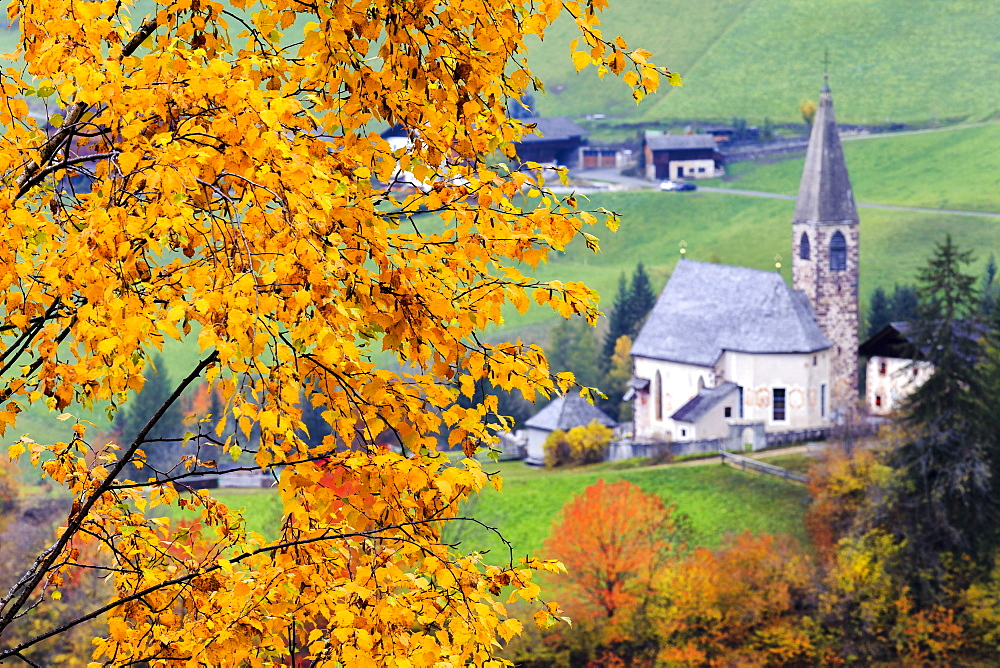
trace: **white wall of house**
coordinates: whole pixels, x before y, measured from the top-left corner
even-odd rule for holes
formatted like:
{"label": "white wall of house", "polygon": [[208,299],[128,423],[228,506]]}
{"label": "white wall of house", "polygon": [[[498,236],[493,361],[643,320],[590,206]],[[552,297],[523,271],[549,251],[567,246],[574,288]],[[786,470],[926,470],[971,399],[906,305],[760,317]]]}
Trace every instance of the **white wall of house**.
{"label": "white wall of house", "polygon": [[527,442],[526,451],[526,463],[536,465],[543,465],[545,460],[544,449],[544,443],[551,432],[535,428],[527,427],[517,431],[516,436],[519,438],[525,438]]}
{"label": "white wall of house", "polygon": [[[701,159],[699,160],[672,160],[669,164],[669,174],[671,179],[679,177],[686,179],[712,178],[721,175],[721,173],[717,173],[715,161],[711,159]],[[683,171],[682,175],[677,174],[679,169]]]}
{"label": "white wall of house", "polygon": [[[762,420],[769,432],[820,427],[830,424],[830,378],[831,358],[829,350],[813,353],[761,354],[725,351],[713,368],[638,357],[633,358],[634,376],[650,380],[648,391],[638,393],[633,403],[635,434],[636,439],[677,440],[693,440],[697,438],[715,438],[725,435],[725,418],[717,419],[715,412],[723,413],[725,401],[696,424],[674,422],[669,417],[698,393],[699,385],[710,388],[729,380],[743,388],[743,409],[740,415],[738,399],[733,401],[732,419]],[[656,392],[661,391],[662,410],[657,414]],[[661,387],[657,389],[656,372],[660,373]],[[783,396],[784,411],[780,411]]]}
{"label": "white wall of house", "polygon": [[[675,440],[681,441],[724,438],[729,434],[728,422],[733,419],[738,419],[740,408],[739,402],[740,398],[738,390],[733,390],[730,394],[714,406],[694,423],[674,422]],[[725,415],[728,408],[729,416]]]}
{"label": "white wall of house", "polygon": [[868,360],[866,379],[866,402],[869,413],[876,415],[886,415],[898,409],[907,396],[923,384],[933,374],[933,367],[929,362],[887,357],[873,356]]}

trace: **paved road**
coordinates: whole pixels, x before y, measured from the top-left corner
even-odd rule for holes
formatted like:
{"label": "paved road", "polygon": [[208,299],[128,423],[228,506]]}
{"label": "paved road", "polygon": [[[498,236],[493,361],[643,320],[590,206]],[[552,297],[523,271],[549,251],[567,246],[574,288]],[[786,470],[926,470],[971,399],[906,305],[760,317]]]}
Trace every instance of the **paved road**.
{"label": "paved road", "polygon": [[[1000,218],[1000,213],[923,207],[902,206],[859,202],[855,204],[860,208],[868,208],[931,213],[941,213],[957,215],[996,218]],[[788,200],[795,200],[797,196],[774,193],[734,189],[710,187],[699,187],[699,191],[714,193]]]}
{"label": "paved road", "polygon": [[[567,188],[563,187],[558,190],[574,191],[584,194],[613,190],[645,190],[658,188],[658,184],[643,179],[619,175],[615,169],[599,169],[574,172],[573,177],[581,180],[602,181],[612,185],[608,188],[593,188],[583,187]],[[932,213],[993,218],[1000,218],[1000,212],[989,212],[894,205],[858,202],[857,207],[865,208]],[[710,193],[787,200],[795,200],[796,196],[777,193],[705,186],[699,186],[698,191]],[[671,196],[684,195],[684,193],[670,193]],[[942,130],[913,131],[915,132],[933,132]]]}

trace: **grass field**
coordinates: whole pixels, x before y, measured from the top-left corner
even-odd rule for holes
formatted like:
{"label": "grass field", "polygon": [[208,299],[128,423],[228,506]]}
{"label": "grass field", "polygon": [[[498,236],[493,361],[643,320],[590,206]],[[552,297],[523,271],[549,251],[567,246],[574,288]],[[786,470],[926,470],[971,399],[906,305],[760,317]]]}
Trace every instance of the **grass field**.
{"label": "grass field", "polygon": [[598,113],[619,116],[641,116],[646,119],[713,119],[726,122],[735,115],[760,124],[766,116],[776,122],[800,122],[799,102],[818,96],[824,64],[824,49],[829,51],[829,70],[842,122],[874,124],[887,122],[928,123],[992,117],[1000,108],[1000,78],[996,77],[1000,58],[1000,4],[965,0],[943,3],[932,0],[829,0],[823,3],[812,0],[612,0],[603,20],[605,37],[622,34],[632,43],[655,52],[654,60],[682,74],[684,87],[660,92],[637,108],[619,81],[597,79],[591,67],[578,75],[570,62],[568,46],[574,30],[570,20],[555,27],[541,44],[531,46],[530,60],[550,92],[537,101],[543,115],[578,115]]}
{"label": "grass field", "polygon": [[[747,531],[788,535],[804,546],[806,540],[802,518],[808,499],[805,489],[779,480],[742,472],[719,465],[671,466],[617,470],[607,465],[560,471],[533,470],[518,461],[494,466],[483,466],[487,470],[499,469],[503,472],[504,486],[500,493],[489,489],[465,505],[466,514],[498,530],[511,544],[515,558],[540,553],[546,538],[563,505],[573,496],[601,478],[608,482],[621,478],[629,480],[646,491],[658,494],[690,517],[698,545],[717,547],[725,535]],[[472,523],[454,523],[446,530],[445,538],[450,542],[460,542],[461,551],[490,550],[486,560],[498,564],[508,559],[510,553],[496,534]]]}

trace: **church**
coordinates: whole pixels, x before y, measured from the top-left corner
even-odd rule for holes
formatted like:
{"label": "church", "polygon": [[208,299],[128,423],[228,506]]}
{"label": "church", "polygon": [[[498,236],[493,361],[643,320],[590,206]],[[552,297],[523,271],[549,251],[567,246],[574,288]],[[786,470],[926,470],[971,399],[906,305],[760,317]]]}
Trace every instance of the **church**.
{"label": "church", "polygon": [[635,440],[686,441],[726,437],[733,426],[762,425],[767,432],[819,428],[831,425],[857,395],[858,351],[858,265],[859,221],[837,127],[829,86],[824,82],[813,126],[792,222],[792,287],[776,272],[680,259],[632,347],[633,374],[625,400],[632,400]]}

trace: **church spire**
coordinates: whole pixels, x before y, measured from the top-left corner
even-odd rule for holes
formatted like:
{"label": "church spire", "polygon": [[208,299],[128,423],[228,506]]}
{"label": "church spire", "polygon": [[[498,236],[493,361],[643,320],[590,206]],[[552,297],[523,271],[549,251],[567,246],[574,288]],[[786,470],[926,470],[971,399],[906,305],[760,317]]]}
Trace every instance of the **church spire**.
{"label": "church spire", "polygon": [[795,223],[829,224],[858,223],[858,216],[838,132],[830,90],[824,74],[824,82],[813,124],[793,219]]}

